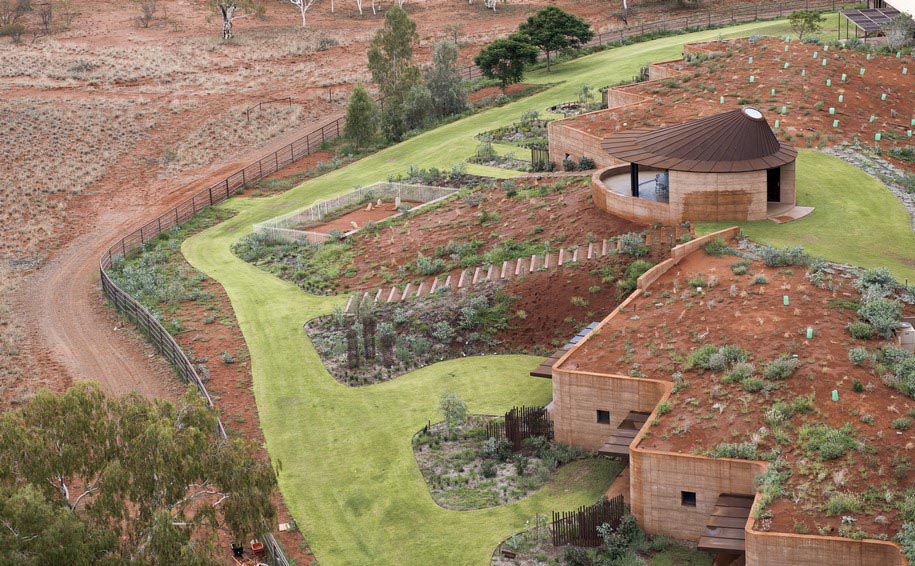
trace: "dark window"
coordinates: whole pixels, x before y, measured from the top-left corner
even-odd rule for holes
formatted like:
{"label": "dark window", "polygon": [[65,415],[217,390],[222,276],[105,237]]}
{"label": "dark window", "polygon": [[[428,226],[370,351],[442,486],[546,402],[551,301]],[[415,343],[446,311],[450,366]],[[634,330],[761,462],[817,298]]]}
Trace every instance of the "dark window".
{"label": "dark window", "polygon": [[696,493],[687,491],[681,491],[681,505],[695,507],[696,505]]}
{"label": "dark window", "polygon": [[610,412],[605,410],[597,410],[597,422],[603,424],[610,424]]}

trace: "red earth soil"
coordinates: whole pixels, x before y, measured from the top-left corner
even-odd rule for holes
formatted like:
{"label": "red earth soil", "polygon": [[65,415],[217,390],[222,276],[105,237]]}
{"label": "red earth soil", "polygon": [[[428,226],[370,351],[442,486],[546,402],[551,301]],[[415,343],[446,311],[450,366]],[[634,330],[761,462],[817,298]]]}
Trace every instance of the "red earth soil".
{"label": "red earth soil", "polygon": [[[604,138],[623,129],[660,127],[727,111],[739,106],[752,105],[763,111],[771,127],[778,123],[778,137],[795,147],[823,147],[858,141],[866,146],[879,146],[884,152],[883,157],[904,169],[913,170],[913,164],[895,159],[885,151],[891,148],[910,146],[914,142],[907,135],[915,118],[915,97],[913,93],[915,61],[911,56],[868,55],[858,51],[821,46],[766,38],[751,44],[747,39],[701,44],[699,48],[724,55],[695,65],[680,61],[664,64],[670,71],[685,73],[678,77],[621,87],[625,92],[642,95],[650,99],[646,104],[584,115],[569,121],[570,125]],[[877,133],[882,135],[882,141],[874,141]],[[833,120],[838,120],[838,127],[833,127]],[[901,74],[908,67],[909,75]]]}
{"label": "red earth soil", "polygon": [[[327,233],[334,231],[345,232],[363,227],[368,223],[374,223],[399,214],[392,200],[386,201],[382,200],[382,204],[378,206],[377,201],[372,202],[370,211],[368,205],[347,212],[332,219],[313,226],[303,225],[297,228],[314,232]],[[420,204],[416,202],[402,201],[402,205],[411,208]]]}
{"label": "red earth soil", "polygon": [[[853,340],[844,327],[858,318],[853,311],[842,307],[838,301],[857,301],[858,295],[848,280],[835,276],[836,291],[818,288],[805,278],[805,267],[771,268],[754,261],[747,275],[735,276],[729,267],[739,259],[732,256],[709,257],[700,249],[662,277],[598,334],[587,341],[565,364],[564,368],[628,376],[636,366],[648,378],[668,380],[679,370],[689,385],[671,397],[672,412],[661,417],[640,447],[690,454],[712,449],[720,443],[744,443],[762,427],[775,428],[763,415],[778,400],[791,404],[795,399],[814,394],[813,412],[794,415],[783,428],[791,442],[778,444],[769,433],[758,445],[760,453],[777,447],[793,472],[785,484],[785,493],[805,494],[798,505],[783,497],[772,504],[774,532],[795,532],[795,523],[804,524],[812,534],[821,526],[837,534],[841,517],[826,517],[819,507],[827,502],[821,491],[840,477],[839,491],[863,494],[870,488],[879,489],[878,500],[886,490],[903,490],[910,486],[914,473],[896,466],[915,449],[915,432],[894,429],[890,424],[915,408],[915,401],[883,384],[872,363],[857,367],[848,360],[850,347],[880,348],[884,340]],[[688,354],[703,344],[735,344],[748,351],[760,377],[766,363],[783,355],[797,354],[802,365],[792,376],[759,393],[746,393],[739,382],[722,383],[722,373],[684,368]],[[816,463],[796,435],[802,424],[823,422],[837,429],[850,422],[856,438],[870,450],[864,453],[853,450],[839,459]],[[861,513],[845,513],[856,518],[856,526],[871,534],[895,535],[901,525],[894,503],[868,502]],[[707,280],[716,276],[716,285],[707,284],[699,294],[686,281],[697,276]],[[764,274],[769,284],[751,284],[755,274]],[[864,392],[853,392],[853,380],[863,383]],[[806,339],[806,328],[813,328],[814,339]],[[874,417],[870,425],[861,420],[863,414]],[[832,390],[838,391],[839,402],[831,401]],[[885,524],[873,521],[878,514],[886,518]],[[790,305],[782,304],[787,294]]]}

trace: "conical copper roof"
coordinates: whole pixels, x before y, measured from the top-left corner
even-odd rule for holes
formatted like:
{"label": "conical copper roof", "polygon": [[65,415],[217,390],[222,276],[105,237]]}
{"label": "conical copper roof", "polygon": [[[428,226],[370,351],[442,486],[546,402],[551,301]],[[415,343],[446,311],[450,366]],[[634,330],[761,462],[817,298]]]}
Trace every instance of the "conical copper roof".
{"label": "conical copper roof", "polygon": [[619,159],[649,167],[680,171],[721,173],[755,171],[778,167],[796,160],[797,151],[778,140],[760,112],[754,108],[747,107],[673,126],[652,130],[632,130],[618,133],[603,141],[602,146],[609,154]]}

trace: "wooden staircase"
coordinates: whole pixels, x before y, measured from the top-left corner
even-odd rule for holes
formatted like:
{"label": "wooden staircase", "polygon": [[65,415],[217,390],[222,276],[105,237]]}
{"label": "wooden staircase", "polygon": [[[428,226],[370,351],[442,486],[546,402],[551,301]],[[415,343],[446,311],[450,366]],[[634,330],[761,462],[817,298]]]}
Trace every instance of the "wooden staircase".
{"label": "wooden staircase", "polygon": [[629,447],[635,437],[647,421],[649,413],[632,411],[627,416],[598,451],[599,456],[622,458],[628,460],[629,454]]}
{"label": "wooden staircase", "polygon": [[754,497],[746,495],[721,494],[712,514],[709,518],[704,533],[700,538],[698,545],[699,550],[711,553],[734,555],[742,555],[745,551],[745,526],[749,517]]}

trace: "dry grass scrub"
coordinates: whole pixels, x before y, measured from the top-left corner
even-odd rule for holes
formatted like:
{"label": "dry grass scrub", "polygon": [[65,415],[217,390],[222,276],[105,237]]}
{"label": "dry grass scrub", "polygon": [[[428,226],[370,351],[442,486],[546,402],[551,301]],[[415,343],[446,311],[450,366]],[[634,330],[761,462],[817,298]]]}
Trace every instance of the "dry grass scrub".
{"label": "dry grass scrub", "polygon": [[137,142],[146,130],[155,126],[156,113],[145,111],[146,102],[96,101],[61,101],[55,102],[14,99],[0,101],[0,115],[4,124],[3,142],[0,146],[0,178],[4,179],[3,189],[0,193],[0,222],[5,227],[0,246],[0,260],[21,260],[34,254],[39,244],[52,235],[56,218],[63,212],[68,199],[100,179],[117,160]]}
{"label": "dry grass scrub", "polygon": [[160,177],[173,175],[176,171],[212,162],[217,157],[231,154],[243,149],[258,147],[272,139],[301,127],[310,118],[302,106],[295,104],[291,105],[285,102],[265,104],[259,109],[250,110],[250,120],[247,119],[244,111],[247,106],[236,106],[210,120],[188,136],[174,151],[166,151],[161,159],[166,171],[160,171]]}

